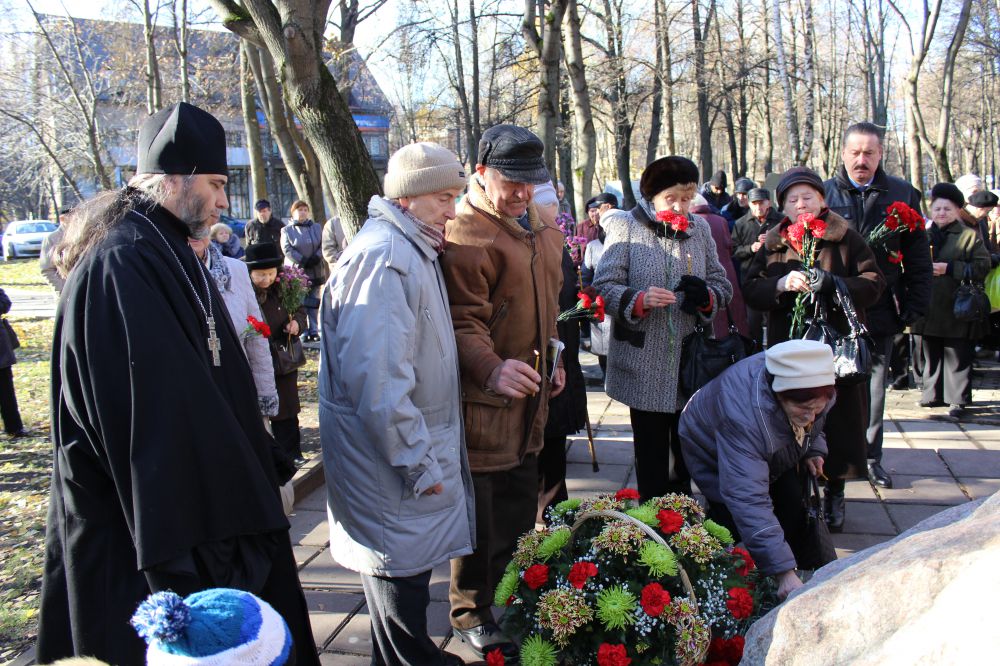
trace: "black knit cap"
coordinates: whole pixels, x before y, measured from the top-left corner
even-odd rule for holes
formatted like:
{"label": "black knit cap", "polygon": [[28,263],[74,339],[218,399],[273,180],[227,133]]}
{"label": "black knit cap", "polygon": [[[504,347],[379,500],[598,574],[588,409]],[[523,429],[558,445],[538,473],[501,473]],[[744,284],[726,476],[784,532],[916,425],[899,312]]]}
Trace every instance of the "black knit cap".
{"label": "black knit cap", "polygon": [[719,170],[715,172],[710,180],[710,185],[714,186],[719,187],[724,190],[727,185],[727,178],[726,174],[723,170]]}
{"label": "black knit cap", "polygon": [[264,209],[270,209],[271,205],[269,201],[265,199],[259,199],[254,205],[255,210],[260,211]]}
{"label": "black knit cap", "polygon": [[191,104],[181,102],[147,117],[139,130],[136,174],[164,174],[183,175],[206,174],[228,175],[225,132],[220,122],[211,114]]}
{"label": "black knit cap", "polygon": [[486,130],[479,141],[477,163],[497,170],[506,178],[512,181],[537,185],[552,181],[545,164],[543,156],[544,146],[540,139],[531,131],[519,126],[508,124],[500,124]]}
{"label": "black knit cap", "polygon": [[988,208],[997,206],[1000,201],[996,194],[988,190],[981,190],[970,195],[968,199],[968,203],[973,206],[980,208]]}
{"label": "black knit cap", "polygon": [[249,270],[258,269],[278,268],[282,263],[283,258],[277,246],[274,243],[266,242],[248,245],[245,250],[245,261]]}
{"label": "black knit cap", "polygon": [[931,202],[937,199],[945,199],[954,203],[957,207],[962,208],[965,206],[965,199],[963,194],[959,188],[952,183],[943,182],[934,185],[931,191]]}
{"label": "black knit cap", "polygon": [[825,192],[822,180],[818,174],[810,168],[803,166],[797,166],[789,169],[783,174],[777,186],[776,191],[777,202],[779,208],[783,208],[785,196],[791,187],[798,184],[805,184],[815,188],[825,199]]}
{"label": "black knit cap", "polygon": [[651,200],[656,194],[675,185],[697,185],[699,177],[699,171],[694,162],[687,158],[679,156],[668,156],[652,161],[644,170],[640,179],[640,193],[647,200]]}

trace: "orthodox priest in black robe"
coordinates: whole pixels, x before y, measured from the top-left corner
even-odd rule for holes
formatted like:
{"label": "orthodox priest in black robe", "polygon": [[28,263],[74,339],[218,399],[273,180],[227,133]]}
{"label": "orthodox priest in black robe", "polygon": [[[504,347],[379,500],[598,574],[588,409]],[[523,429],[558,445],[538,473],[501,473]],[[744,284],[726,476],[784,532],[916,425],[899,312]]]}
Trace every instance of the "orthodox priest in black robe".
{"label": "orthodox priest in black robe", "polygon": [[149,593],[169,589],[183,596],[215,586],[250,590],[271,604],[286,619],[294,638],[296,664],[319,664],[278,489],[295,471],[263,426],[250,369],[215,283],[187,245],[188,237],[205,235],[227,203],[225,135],[216,118],[183,102],[147,118],[140,131],[137,175],[124,190],[106,193],[83,205],[57,252],[68,279],[57,314],[52,357],[52,431],[54,455],[38,642],[40,664],[75,655],[92,656],[119,666],[145,663],[145,644],[128,623],[137,606]]}

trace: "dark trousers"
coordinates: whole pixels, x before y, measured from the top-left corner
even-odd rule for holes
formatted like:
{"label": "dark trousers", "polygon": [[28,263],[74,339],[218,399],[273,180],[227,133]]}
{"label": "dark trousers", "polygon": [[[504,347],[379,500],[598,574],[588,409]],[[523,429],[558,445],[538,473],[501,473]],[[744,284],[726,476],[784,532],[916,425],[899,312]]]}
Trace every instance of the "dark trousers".
{"label": "dark trousers", "polygon": [[664,413],[630,409],[630,416],[633,433],[637,485],[642,501],[669,493],[678,493],[691,494],[690,475],[682,458],[678,430],[680,413]]}
{"label": "dark trousers", "polygon": [[426,612],[430,602],[429,587],[432,572],[429,570],[420,574],[406,577],[387,577],[360,575],[371,621],[372,649],[372,663],[376,666],[426,666],[444,664],[442,653],[429,637]]}
{"label": "dark trousers", "polygon": [[[803,502],[803,478],[794,466],[780,475],[770,484],[769,489],[773,512],[783,530],[785,539],[797,560],[805,544],[805,508]],[[729,509],[725,504],[710,501],[707,516],[730,530],[736,542],[743,541]]]}
{"label": "dark trousers", "polygon": [[274,438],[279,445],[286,453],[295,458],[302,458],[301,443],[301,435],[297,415],[290,418],[278,420],[272,419],[271,425]]}
{"label": "dark trousers", "polygon": [[545,513],[546,509],[568,498],[568,493],[566,483],[566,436],[545,437],[543,450],[538,454],[538,493],[536,523],[545,523]]}
{"label": "dark trousers", "polygon": [[923,342],[923,336],[915,334],[910,334],[910,341],[911,346],[910,355],[914,379],[917,388],[923,389],[923,373],[924,365]]}
{"label": "dark trousers", "polygon": [[890,363],[893,346],[893,336],[887,336],[873,337],[872,358],[872,369],[869,381],[869,420],[866,434],[867,446],[867,460],[881,462],[882,458],[883,435],[884,427],[883,421]]}
{"label": "dark trousers", "polygon": [[764,328],[767,318],[765,312],[747,307],[747,317],[749,329],[749,334],[750,338],[758,343],[759,348],[763,348],[765,344],[764,335],[765,335]]}
{"label": "dark trousers", "polygon": [[22,430],[24,426],[20,415],[13,382],[12,368],[9,366],[5,368],[0,368],[0,417],[2,417],[5,431],[9,434],[13,434]]}
{"label": "dark trousers", "polygon": [[966,406],[972,402],[972,378],[971,374],[973,355],[972,346],[969,340],[962,338],[945,338],[925,335],[922,339],[923,359],[923,387],[922,402],[944,401],[948,405]]}
{"label": "dark trousers", "polygon": [[909,335],[905,333],[900,333],[892,336],[891,351],[891,358],[889,364],[889,368],[888,383],[893,384],[897,383],[903,384],[908,381],[910,368],[910,344]]}
{"label": "dark trousers", "polygon": [[532,453],[517,467],[506,471],[472,474],[475,497],[477,546],[473,554],[451,560],[451,578],[449,591],[451,624],[458,629],[469,629],[493,621],[492,608],[494,591],[512,557],[518,538],[533,528],[537,510],[538,480],[538,457]]}

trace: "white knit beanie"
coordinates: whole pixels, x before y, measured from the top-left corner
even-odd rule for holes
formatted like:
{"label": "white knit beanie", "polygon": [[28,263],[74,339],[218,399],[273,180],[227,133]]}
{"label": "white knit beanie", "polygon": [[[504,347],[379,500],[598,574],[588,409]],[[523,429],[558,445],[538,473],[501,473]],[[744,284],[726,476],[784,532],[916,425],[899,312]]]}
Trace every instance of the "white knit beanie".
{"label": "white knit beanie", "polygon": [[791,340],[770,347],[765,352],[765,365],[768,372],[773,376],[772,388],[776,393],[794,389],[832,386],[835,382],[835,375],[832,349],[825,343],[809,340]]}
{"label": "white knit beanie", "polygon": [[454,153],[438,144],[426,142],[421,142],[405,146],[394,153],[389,159],[384,184],[385,196],[390,199],[398,199],[402,197],[410,197],[452,189],[464,190],[467,182],[464,168]]}

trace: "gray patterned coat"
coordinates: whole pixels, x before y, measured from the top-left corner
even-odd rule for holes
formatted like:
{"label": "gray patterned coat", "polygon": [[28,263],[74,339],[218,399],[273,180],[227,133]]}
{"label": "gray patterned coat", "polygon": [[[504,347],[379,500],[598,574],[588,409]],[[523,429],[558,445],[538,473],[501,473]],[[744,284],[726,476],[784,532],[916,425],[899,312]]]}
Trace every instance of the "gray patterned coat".
{"label": "gray patterned coat", "polygon": [[664,308],[656,308],[641,318],[635,315],[634,309],[638,295],[652,285],[673,290],[684,274],[703,278],[714,295],[712,310],[707,315],[697,314],[698,319],[707,323],[731,300],[733,288],[719,262],[708,222],[696,215],[691,215],[687,238],[675,239],[656,234],[659,223],[654,223],[641,205],[629,212],[621,211],[606,214],[602,221],[607,231],[604,253],[597,268],[593,285],[606,301],[606,312],[613,320],[606,381],[606,389],[609,396],[635,409],[664,413],[679,413],[687,399],[678,393],[681,340],[695,329],[696,317],[682,312],[678,303]]}

